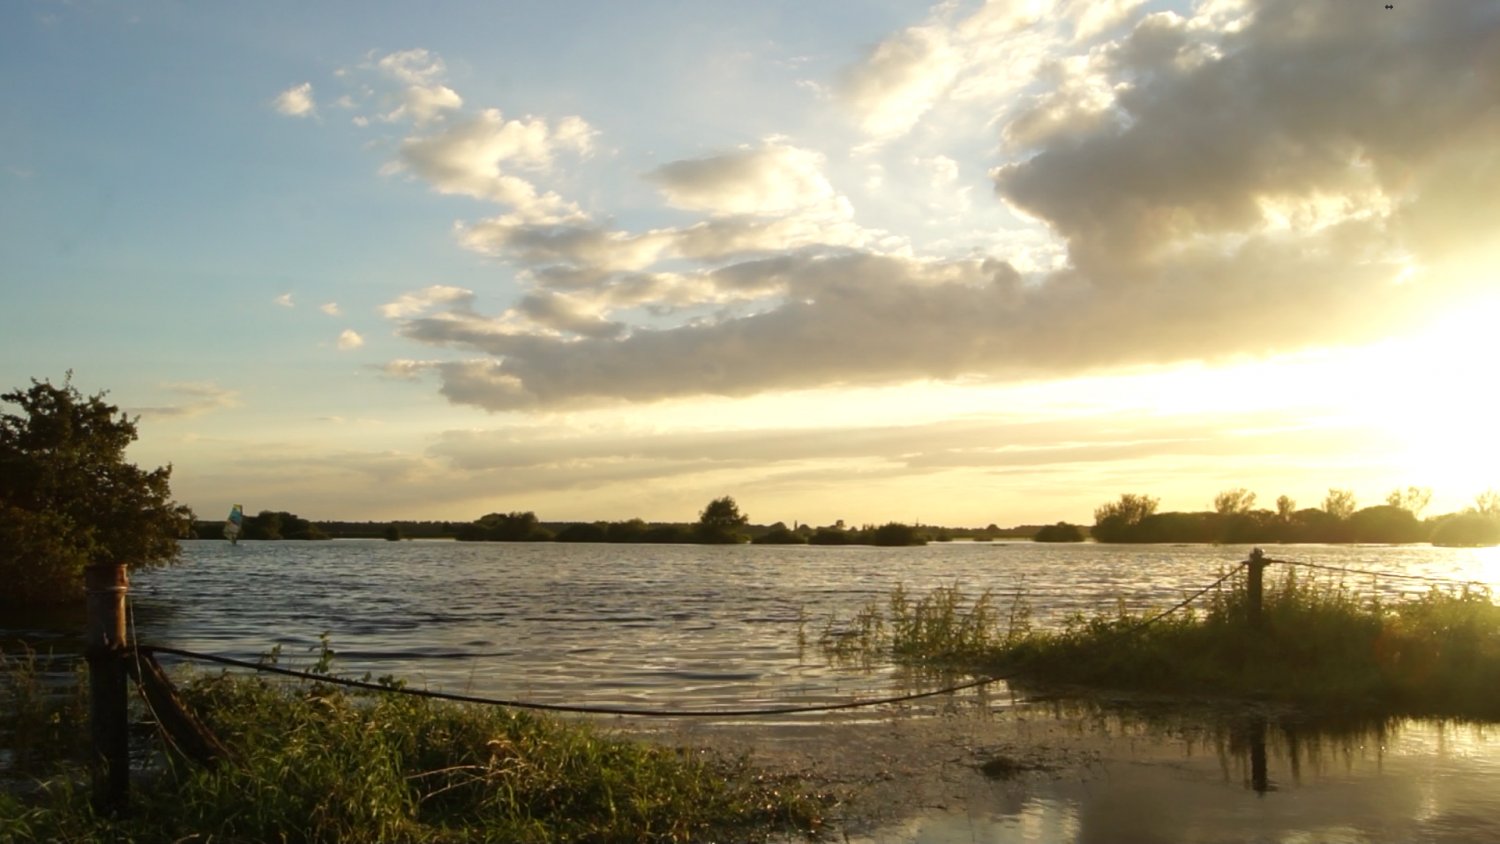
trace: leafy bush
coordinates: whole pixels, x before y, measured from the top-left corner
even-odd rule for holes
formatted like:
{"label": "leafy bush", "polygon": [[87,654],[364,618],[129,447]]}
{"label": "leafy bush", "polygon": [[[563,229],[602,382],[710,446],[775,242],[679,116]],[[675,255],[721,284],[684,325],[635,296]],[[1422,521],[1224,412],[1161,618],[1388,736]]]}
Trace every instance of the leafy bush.
{"label": "leafy bush", "polygon": [[0,400],[19,406],[20,412],[0,415],[0,583],[0,604],[24,605],[82,602],[82,568],[92,563],[146,566],[173,560],[179,552],[178,539],[190,534],[192,511],[170,500],[170,466],[144,471],[125,460],[125,449],[138,437],[135,421],[104,400],[105,392],[86,398],[71,384],[71,374],[61,387],[33,379],[31,388],[0,395]]}

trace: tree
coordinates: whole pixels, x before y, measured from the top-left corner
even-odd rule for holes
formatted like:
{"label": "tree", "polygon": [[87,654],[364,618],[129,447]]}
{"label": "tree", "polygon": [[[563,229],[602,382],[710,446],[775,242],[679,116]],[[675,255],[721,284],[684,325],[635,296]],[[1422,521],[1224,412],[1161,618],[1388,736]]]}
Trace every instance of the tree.
{"label": "tree", "polygon": [[1284,494],[1279,496],[1276,502],[1278,519],[1283,522],[1289,522],[1297,509],[1295,500]]}
{"label": "tree", "polygon": [[806,536],[792,529],[787,528],[784,523],[779,522],[770,527],[766,532],[752,539],[752,544],[806,544],[808,540]]}
{"label": "tree", "polygon": [[1095,510],[1096,523],[1109,518],[1120,518],[1125,524],[1136,525],[1155,512],[1160,500],[1149,496],[1133,494],[1122,494],[1119,501],[1102,505]]}
{"label": "tree", "polygon": [[18,406],[21,412],[0,414],[0,584],[0,602],[14,605],[82,602],[82,570],[88,564],[115,563],[141,567],[172,561],[179,552],[178,540],[191,531],[192,511],[171,500],[170,466],[145,471],[125,460],[125,449],[138,438],[136,421],[105,401],[105,392],[85,398],[71,383],[71,371],[62,386],[32,379],[32,387],[0,395],[0,401]]}
{"label": "tree", "polygon": [[1409,485],[1404,491],[1400,489],[1393,490],[1387,497],[1386,503],[1390,506],[1406,510],[1415,517],[1420,518],[1422,512],[1431,501],[1431,489]]}
{"label": "tree", "polygon": [[711,501],[700,514],[696,529],[701,540],[711,543],[736,543],[744,540],[737,529],[747,524],[749,520],[747,515],[741,513],[733,497],[725,496]]}
{"label": "tree", "polygon": [[1237,488],[1219,493],[1214,500],[1214,510],[1221,515],[1242,515],[1250,513],[1254,508],[1256,494],[1243,488]]}
{"label": "tree", "polygon": [[895,522],[889,522],[878,527],[870,532],[870,541],[872,545],[889,547],[898,546],[913,546],[926,545],[929,537],[916,526]]}
{"label": "tree", "polygon": [[1493,489],[1488,489],[1475,497],[1474,511],[1485,516],[1500,516],[1500,493]]}
{"label": "tree", "polygon": [[1500,545],[1500,518],[1489,516],[1475,510],[1471,510],[1441,518],[1433,530],[1430,540],[1433,545],[1451,547],[1472,547]]}
{"label": "tree", "polygon": [[1420,542],[1427,538],[1428,531],[1421,525],[1412,511],[1404,507],[1390,504],[1384,504],[1361,509],[1352,514],[1348,520],[1348,526],[1353,540],[1359,542],[1384,543],[1394,544]]}
{"label": "tree", "polygon": [[1323,511],[1339,520],[1346,520],[1356,511],[1357,506],[1354,494],[1351,490],[1330,488],[1322,506]]}
{"label": "tree", "polygon": [[534,541],[548,541],[554,538],[552,533],[542,526],[534,512],[528,511],[515,511],[508,513],[495,512],[487,514],[472,524],[460,527],[455,537],[461,541],[502,541],[511,542]]}
{"label": "tree", "polygon": [[1083,542],[1086,538],[1080,526],[1061,521],[1054,524],[1041,527],[1031,538],[1036,542]]}
{"label": "tree", "polygon": [[1122,494],[1119,501],[1102,505],[1095,510],[1095,523],[1092,532],[1095,539],[1101,542],[1128,542],[1136,539],[1136,534],[1141,523],[1154,514],[1159,503],[1158,499],[1149,496],[1133,494]]}

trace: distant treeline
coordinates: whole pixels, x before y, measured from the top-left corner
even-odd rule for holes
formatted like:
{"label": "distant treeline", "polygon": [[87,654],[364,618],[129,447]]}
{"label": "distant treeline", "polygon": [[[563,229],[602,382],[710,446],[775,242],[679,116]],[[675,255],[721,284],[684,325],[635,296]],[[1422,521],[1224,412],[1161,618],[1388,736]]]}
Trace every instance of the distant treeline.
{"label": "distant treeline", "polygon": [[[359,522],[307,520],[286,511],[265,511],[243,518],[241,540],[310,540],[355,538],[410,539],[453,539],[461,541],[545,541],[605,543],[730,544],[745,542],[763,544],[863,545],[906,546],[963,539],[981,541],[1008,538],[1030,538],[1043,528],[1030,525],[1002,528],[992,524],[982,528],[927,526],[892,522],[880,525],[846,526],[842,520],[820,527],[798,523],[789,528],[783,521],[767,525],[751,524],[730,497],[713,500],[696,522],[648,522],[638,518],[619,521],[543,522],[531,511],[488,514],[472,522],[424,521]],[[225,540],[223,521],[195,521],[194,538]]]}
{"label": "distant treeline", "polygon": [[1156,513],[1158,500],[1147,495],[1127,494],[1096,509],[1092,537],[1099,542],[1142,543],[1221,543],[1244,544],[1345,543],[1400,544],[1428,542],[1446,546],[1500,545],[1500,494],[1490,491],[1476,497],[1475,505],[1460,512],[1422,519],[1420,514],[1430,500],[1430,489],[1412,487],[1392,492],[1383,504],[1359,508],[1351,491],[1331,488],[1320,508],[1300,508],[1287,496],[1278,497],[1276,510],[1255,508],[1256,494],[1243,489],[1228,490],[1216,496],[1213,511]]}
{"label": "distant treeline", "polygon": [[[242,540],[361,538],[613,543],[784,544],[905,546],[956,540],[1032,539],[1042,542],[1081,542],[1091,537],[1097,542],[1268,544],[1321,543],[1399,544],[1428,542],[1446,546],[1500,545],[1500,493],[1489,491],[1477,497],[1473,506],[1457,513],[1421,518],[1431,496],[1427,489],[1412,487],[1392,492],[1383,504],[1359,508],[1351,491],[1331,489],[1319,508],[1300,508],[1285,494],[1276,500],[1276,510],[1255,508],[1256,494],[1239,488],[1218,494],[1211,512],[1157,512],[1158,499],[1131,493],[1096,509],[1093,527],[1060,522],[1044,526],[957,528],[893,522],[880,525],[847,526],[841,520],[824,527],[798,523],[751,524],[729,496],[711,501],[696,522],[648,522],[638,518],[620,521],[543,522],[531,510],[488,514],[472,522],[422,521],[360,522],[306,520],[285,511],[264,511],[244,519]],[[223,539],[223,522],[195,522],[196,538]]]}
{"label": "distant treeline", "polygon": [[553,524],[541,523],[533,512],[490,513],[472,524],[459,527],[456,538],[461,541],[542,541],[600,543],[713,544],[795,544],[904,546],[923,545],[930,541],[947,541],[955,538],[952,530],[891,522],[880,526],[847,527],[841,522],[820,528],[799,524],[790,528],[783,522],[766,525],[753,525],[733,507],[733,499],[716,499],[696,523],[649,523],[639,519]]}

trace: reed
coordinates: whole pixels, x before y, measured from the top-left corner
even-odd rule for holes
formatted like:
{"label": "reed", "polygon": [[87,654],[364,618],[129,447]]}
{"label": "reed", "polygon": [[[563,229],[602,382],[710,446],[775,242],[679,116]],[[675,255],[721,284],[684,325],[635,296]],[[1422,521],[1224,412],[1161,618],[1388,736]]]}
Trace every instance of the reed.
{"label": "reed", "polygon": [[878,622],[892,632],[879,646],[886,657],[914,665],[956,667],[976,673],[1010,676],[1013,684],[1282,701],[1318,710],[1377,715],[1434,715],[1500,719],[1500,611],[1485,588],[1435,589],[1418,596],[1389,601],[1337,578],[1308,577],[1291,568],[1266,582],[1261,625],[1251,626],[1244,579],[1231,580],[1188,609],[1162,618],[1118,606],[1110,611],[1070,617],[1056,628],[1035,629],[1020,598],[1002,615],[986,593],[972,599],[947,586],[915,601],[902,588],[892,592],[887,615]]}
{"label": "reed", "polygon": [[197,678],[181,687],[185,698],[234,753],[234,760],[207,769],[158,753],[148,773],[137,777],[130,816],[113,822],[94,815],[71,770],[59,767],[37,795],[0,797],[0,840],[119,840],[514,842],[739,840],[810,834],[819,827],[822,801],[796,785],[752,770],[745,761],[614,737],[588,724],[512,711],[386,693],[352,694],[325,682],[282,683],[221,673]]}
{"label": "reed", "polygon": [[42,656],[24,645],[15,654],[0,653],[0,748],[4,748],[5,765],[0,768],[0,776],[13,781],[34,778],[49,771],[59,757],[82,760],[88,738],[86,667],[80,660],[70,667],[50,656]]}

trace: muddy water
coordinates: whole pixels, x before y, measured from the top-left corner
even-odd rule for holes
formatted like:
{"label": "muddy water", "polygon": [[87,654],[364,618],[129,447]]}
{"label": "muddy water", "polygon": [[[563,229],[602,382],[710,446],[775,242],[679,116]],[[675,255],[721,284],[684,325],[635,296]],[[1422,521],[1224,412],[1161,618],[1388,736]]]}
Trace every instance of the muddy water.
{"label": "muddy water", "polygon": [[[415,686],[539,702],[696,710],[843,702],[931,689],[934,680],[886,663],[850,665],[830,661],[812,644],[829,618],[847,618],[900,585],[919,595],[938,585],[993,591],[1004,607],[1018,595],[1036,625],[1053,624],[1072,612],[1168,606],[1245,558],[1249,548],[956,543],[909,549],[350,542],[314,543],[187,543],[182,565],[136,574],[130,595],[137,640],[251,659],[280,646],[283,664],[306,664],[326,632],[340,673],[402,676]],[[1500,841],[1500,752],[1488,727],[1405,720],[1377,725],[1307,725],[1274,714],[1171,708],[1106,710],[1025,700],[999,684],[985,689],[872,710],[775,718],[603,719],[606,725],[666,741],[717,745],[806,776],[842,796],[834,818],[852,842]],[[1500,577],[1497,549],[1317,547],[1267,548],[1269,556],[1351,569],[1496,582]],[[74,619],[0,618],[0,637],[67,651],[73,641]],[[1424,591],[1428,582],[1344,573],[1348,585],[1390,593]]]}

